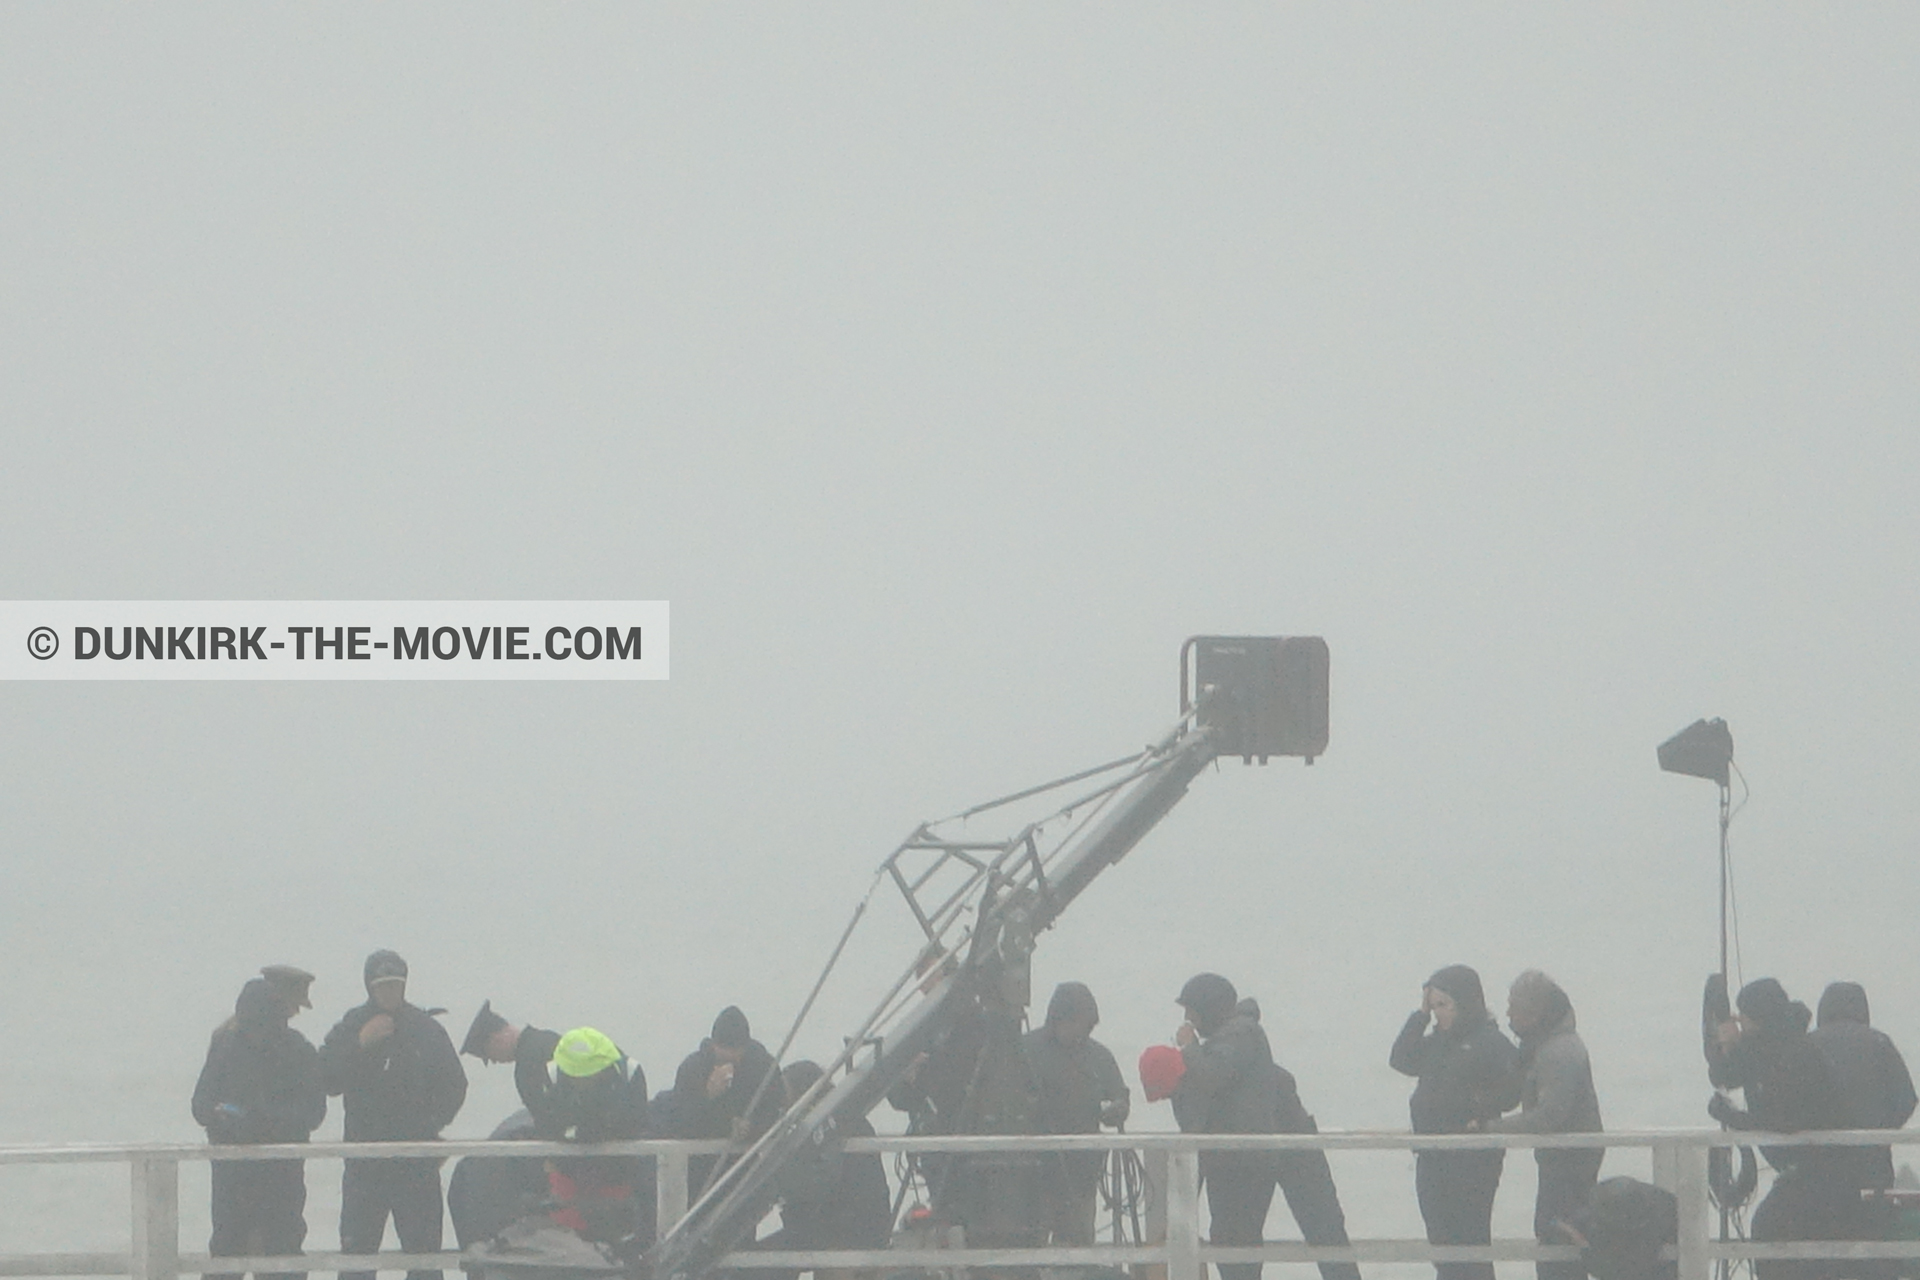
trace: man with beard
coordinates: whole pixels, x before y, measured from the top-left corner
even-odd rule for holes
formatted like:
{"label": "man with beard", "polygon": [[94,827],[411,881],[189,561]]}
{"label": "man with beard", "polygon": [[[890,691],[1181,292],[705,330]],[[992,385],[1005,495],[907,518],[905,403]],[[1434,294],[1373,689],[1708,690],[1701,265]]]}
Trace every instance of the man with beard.
{"label": "man with beard", "polygon": [[[1508,1022],[1520,1042],[1520,1055],[1507,1104],[1519,1106],[1519,1112],[1485,1124],[1486,1130],[1515,1133],[1597,1133],[1602,1123],[1587,1050],[1577,1031],[1571,1002],[1557,983],[1539,970],[1529,970],[1514,980],[1509,993]],[[1604,1151],[1599,1148],[1536,1148],[1537,1188],[1533,1230],[1541,1243],[1565,1243],[1563,1227],[1586,1203],[1595,1186]],[[1585,1269],[1577,1262],[1536,1262],[1537,1280],[1581,1280]]]}

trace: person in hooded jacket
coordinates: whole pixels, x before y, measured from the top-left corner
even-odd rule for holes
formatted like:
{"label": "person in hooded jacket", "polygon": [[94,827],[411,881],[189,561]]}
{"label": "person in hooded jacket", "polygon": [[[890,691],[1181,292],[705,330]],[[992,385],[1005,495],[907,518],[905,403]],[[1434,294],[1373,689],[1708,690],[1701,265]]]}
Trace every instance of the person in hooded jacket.
{"label": "person in hooded jacket", "polygon": [[[777,1120],[783,1111],[778,1068],[770,1052],[752,1035],[749,1022],[740,1007],[728,1006],[716,1016],[708,1037],[678,1065],[672,1090],[672,1101],[663,1114],[674,1125],[668,1137],[709,1138],[745,1143],[754,1140]],[[689,1161],[689,1188],[696,1197],[724,1168],[720,1156],[699,1156]]]}
{"label": "person in hooded jacket", "polygon": [[[1044,1024],[1025,1035],[1022,1046],[1037,1094],[1036,1122],[1040,1132],[1051,1134],[1098,1133],[1102,1125],[1117,1127],[1126,1122],[1131,1097],[1112,1053],[1090,1035],[1099,1022],[1099,1006],[1086,984],[1068,982],[1057,986],[1050,1000]],[[1048,1159],[1047,1191],[1051,1242],[1063,1246],[1091,1246],[1094,1242],[1094,1223],[1100,1173],[1106,1157],[1100,1152],[1053,1153]]]}
{"label": "person in hooded jacket", "polygon": [[[397,953],[381,949],[368,956],[363,973],[369,1000],[347,1013],[327,1034],[320,1051],[322,1079],[328,1095],[343,1097],[345,1141],[351,1142],[435,1140],[464,1104],[468,1083],[452,1041],[434,1014],[406,1001],[407,964]],[[348,1254],[372,1254],[380,1248],[389,1215],[404,1251],[418,1253],[439,1252],[443,1237],[444,1210],[438,1158],[415,1159],[348,1159],[343,1163],[340,1246]],[[441,1271],[409,1271],[409,1280],[440,1280]],[[372,1280],[373,1272],[342,1273],[342,1280]]]}
{"label": "person in hooded jacket", "polygon": [[[215,1144],[304,1143],[326,1115],[316,1050],[304,1035],[288,1026],[289,1006],[266,978],[247,981],[237,999],[233,1021],[215,1034],[191,1099],[192,1114]],[[212,1161],[210,1254],[215,1256],[298,1255],[304,1242],[306,1189],[302,1161]],[[263,1280],[291,1280],[292,1273],[278,1273]]]}
{"label": "person in hooded jacket", "polygon": [[[883,1249],[889,1244],[892,1225],[892,1207],[883,1158],[877,1153],[850,1154],[844,1150],[845,1139],[875,1137],[875,1129],[868,1119],[858,1114],[826,1119],[809,1147],[780,1174],[780,1229],[754,1242],[755,1249],[793,1251]],[[785,1106],[792,1107],[826,1075],[814,1061],[802,1060],[782,1068],[781,1084]],[[740,1273],[747,1280],[778,1280],[799,1274],[793,1270],[757,1270]],[[863,1273],[852,1269],[824,1268],[815,1271],[817,1280],[848,1280]]]}
{"label": "person in hooded jacket", "polygon": [[[1709,1115],[1732,1129],[1784,1133],[1848,1127],[1848,1111],[1837,1074],[1807,1033],[1811,1015],[1803,1003],[1791,1000],[1779,981],[1764,977],[1742,987],[1736,1002],[1740,1014],[1719,1028],[1719,1059],[1710,1066],[1710,1078],[1723,1089],[1741,1087],[1748,1106],[1736,1107],[1725,1093],[1716,1093],[1709,1102]],[[1778,1173],[1771,1188],[1751,1217],[1751,1238],[1760,1242],[1846,1239],[1858,1215],[1861,1164],[1851,1148],[1814,1146],[1761,1148]],[[1756,1260],[1755,1274],[1763,1280],[1819,1276],[1831,1270],[1831,1264],[1817,1260]]]}
{"label": "person in hooded jacket", "polygon": [[[1846,1106],[1848,1127],[1864,1129],[1903,1129],[1915,1111],[1917,1099],[1914,1084],[1902,1054],[1887,1035],[1871,1026],[1869,1001],[1862,985],[1851,982],[1833,982],[1825,989],[1818,1004],[1816,1028],[1808,1036],[1834,1071]],[[1863,1187],[1882,1191],[1893,1185],[1894,1172],[1890,1147],[1856,1148]]]}
{"label": "person in hooded jacket", "polygon": [[[1488,1013],[1479,974],[1467,965],[1449,965],[1435,972],[1423,986],[1421,1007],[1409,1017],[1390,1050],[1390,1066],[1418,1081],[1410,1100],[1411,1123],[1415,1134],[1465,1133],[1482,1130],[1499,1118],[1518,1053]],[[1504,1161],[1504,1150],[1416,1150],[1416,1190],[1429,1244],[1464,1246],[1490,1244],[1492,1207]],[[1438,1280],[1492,1280],[1495,1271],[1491,1262],[1435,1262]]]}
{"label": "person in hooded jacket", "polygon": [[[1818,1004],[1816,1029],[1808,1035],[1835,1072],[1848,1113],[1848,1127],[1866,1129],[1898,1129],[1904,1127],[1916,1108],[1916,1092],[1904,1058],[1888,1036],[1872,1027],[1867,996],[1861,984],[1835,981],[1825,989]],[[1862,1200],[1853,1235],[1864,1240],[1892,1239],[1894,1207],[1882,1193],[1892,1186],[1895,1177],[1890,1146],[1852,1148],[1861,1187],[1873,1193]],[[1899,1270],[1891,1260],[1856,1264],[1853,1273],[1868,1280],[1885,1280]]]}
{"label": "person in hooded jacket", "polygon": [[[1515,979],[1509,990],[1508,1021],[1521,1045],[1506,1105],[1518,1104],[1519,1110],[1483,1126],[1490,1131],[1516,1133],[1598,1133],[1603,1127],[1587,1049],[1578,1033],[1573,1008],[1563,989],[1543,971],[1528,970]],[[1604,1153],[1601,1148],[1537,1148],[1534,1153],[1537,1170],[1537,1191],[1533,1226],[1536,1239],[1543,1243],[1565,1243],[1564,1226],[1583,1208],[1596,1185]],[[1535,1265],[1538,1280],[1582,1280],[1584,1269],[1578,1262],[1539,1261]]]}
{"label": "person in hooded jacket", "polygon": [[[1317,1126],[1300,1101],[1294,1076],[1275,1062],[1254,1000],[1241,1000],[1231,981],[1207,972],[1188,981],[1177,1000],[1187,1019],[1175,1035],[1184,1064],[1170,1098],[1183,1133],[1314,1133]],[[1292,1152],[1208,1152],[1201,1155],[1201,1173],[1208,1197],[1212,1244],[1245,1246],[1261,1244],[1275,1186],[1279,1186],[1308,1245],[1343,1248],[1349,1244],[1337,1191],[1323,1151]],[[1259,1280],[1261,1263],[1215,1264],[1222,1280]],[[1358,1266],[1350,1262],[1320,1262],[1322,1280],[1359,1280]]]}

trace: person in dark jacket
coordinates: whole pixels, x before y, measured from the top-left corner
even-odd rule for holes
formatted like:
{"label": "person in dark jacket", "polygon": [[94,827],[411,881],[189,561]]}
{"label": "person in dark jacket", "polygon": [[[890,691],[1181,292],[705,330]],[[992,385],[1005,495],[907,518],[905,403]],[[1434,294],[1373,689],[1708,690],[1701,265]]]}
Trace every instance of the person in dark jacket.
{"label": "person in dark jacket", "polygon": [[[346,1142],[435,1140],[464,1104],[468,1084],[455,1047],[433,1013],[406,1002],[406,961],[388,949],[371,953],[363,969],[368,1002],[348,1012],[326,1037],[320,1052],[322,1077],[328,1095],[343,1097]],[[345,1254],[370,1254],[380,1249],[389,1215],[404,1251],[422,1253],[439,1251],[443,1236],[443,1206],[438,1159],[346,1160],[342,1183],[340,1245]],[[410,1271],[410,1280],[439,1280],[441,1271]],[[372,1280],[372,1272],[343,1273],[343,1280]]]}
{"label": "person in dark jacket", "polygon": [[[1817,1025],[1808,1036],[1834,1070],[1847,1111],[1847,1127],[1866,1129],[1898,1129],[1904,1127],[1917,1106],[1915,1089],[1904,1059],[1889,1037],[1871,1026],[1869,1002],[1863,987],[1853,982],[1834,982],[1824,990],[1817,1008]],[[1881,1193],[1893,1186],[1894,1172],[1890,1147],[1852,1148],[1860,1186],[1874,1193],[1862,1201],[1853,1236],[1864,1239],[1887,1240],[1893,1229],[1893,1206]],[[1886,1280],[1898,1271],[1891,1261],[1855,1264],[1854,1274],[1868,1280]]]}
{"label": "person in dark jacket", "polygon": [[[1435,972],[1423,987],[1421,1007],[1409,1017],[1391,1048],[1390,1066],[1418,1081],[1409,1103],[1414,1133],[1459,1133],[1483,1130],[1499,1117],[1517,1055],[1488,1012],[1478,972],[1465,965],[1450,965]],[[1416,1189],[1429,1243],[1440,1245],[1485,1245],[1491,1242],[1491,1211],[1504,1161],[1504,1150],[1425,1150],[1416,1152]],[[1434,1267],[1439,1280],[1492,1280],[1494,1269],[1490,1262],[1437,1262]]]}
{"label": "person in dark jacket", "polygon": [[546,1107],[554,1083],[549,1070],[555,1049],[561,1038],[559,1033],[526,1025],[515,1025],[491,1009],[490,1001],[485,1001],[471,1022],[460,1049],[461,1054],[476,1057],[488,1065],[509,1063],[513,1064],[516,1091],[530,1115],[536,1115]]}
{"label": "person in dark jacket", "polygon": [[[1536,969],[1523,972],[1509,988],[1508,1022],[1521,1044],[1507,1105],[1518,1104],[1519,1111],[1484,1125],[1489,1131],[1536,1133],[1598,1133],[1603,1128],[1587,1050],[1578,1033],[1571,1001],[1555,981]],[[1536,1148],[1537,1186],[1534,1225],[1535,1238],[1543,1243],[1565,1243],[1564,1226],[1583,1208],[1597,1183],[1604,1152],[1599,1148]],[[1536,1262],[1537,1280],[1582,1280],[1584,1270],[1577,1262]]]}
{"label": "person in dark jacket", "polygon": [[[1031,1134],[1037,1131],[1038,1094],[1023,1046],[1022,1012],[996,991],[964,997],[926,1051],[917,1056],[886,1096],[893,1107],[909,1114],[909,1134]],[[971,1247],[1039,1247],[1048,1236],[1044,1161],[1030,1152],[993,1152],[962,1155],[923,1155],[913,1162],[928,1186],[934,1214],[943,1222],[961,1226]]]}
{"label": "person in dark jacket", "polygon": [[[214,1036],[192,1097],[192,1114],[215,1144],[304,1143],[325,1117],[326,1105],[315,1048],[302,1034],[288,1026],[288,1005],[266,979],[247,981],[236,1002],[234,1020]],[[212,1161],[212,1232],[208,1253],[216,1256],[299,1255],[306,1231],[304,1166],[300,1161]],[[291,1280],[292,1273],[278,1273],[262,1280]]]}
{"label": "person in dark jacket", "polygon": [[[553,1054],[554,1085],[541,1110],[533,1114],[538,1139],[592,1143],[638,1139],[646,1135],[648,1112],[647,1083],[643,1073],[611,1039],[592,1027],[581,1027],[562,1034]],[[555,1159],[549,1177],[552,1198],[559,1206],[552,1219],[591,1240],[611,1242],[637,1236],[650,1237],[654,1213],[650,1180],[641,1157],[597,1156]]]}
{"label": "person in dark jacket", "polygon": [[[1170,1099],[1183,1133],[1314,1133],[1318,1128],[1299,1100],[1295,1078],[1275,1062],[1254,1001],[1240,999],[1231,981],[1207,972],[1188,981],[1177,1000],[1187,1019],[1175,1035],[1185,1064]],[[1245,1246],[1261,1244],[1275,1185],[1279,1186],[1308,1245],[1344,1248],[1349,1242],[1335,1184],[1322,1151],[1202,1153],[1201,1171],[1208,1198],[1212,1244]],[[1216,1264],[1222,1280],[1258,1280],[1261,1263]],[[1323,1280],[1359,1280],[1358,1267],[1351,1262],[1322,1262],[1319,1267]]]}
{"label": "person in dark jacket", "polygon": [[[780,1176],[781,1227],[755,1243],[757,1249],[791,1251],[875,1249],[886,1248],[891,1238],[892,1206],[882,1157],[876,1153],[850,1154],[842,1150],[845,1139],[875,1137],[873,1125],[864,1116],[852,1115],[827,1121],[813,1143]],[[804,1060],[786,1066],[781,1073],[784,1104],[790,1108],[822,1079],[825,1071],[815,1062]],[[748,1272],[747,1277],[768,1280],[797,1275],[796,1270]],[[857,1271],[825,1268],[817,1273],[821,1280],[858,1275]]]}
{"label": "person in dark jacket", "polygon": [[[1740,1016],[1721,1026],[1719,1061],[1710,1064],[1710,1079],[1722,1088],[1742,1088],[1748,1107],[1736,1107],[1725,1093],[1716,1093],[1709,1103],[1709,1115],[1732,1129],[1784,1133],[1847,1127],[1848,1113],[1837,1075],[1807,1033],[1811,1015],[1804,1004],[1791,999],[1778,981],[1765,977],[1743,986],[1736,1001]],[[1751,1218],[1751,1235],[1755,1242],[1846,1239],[1857,1217],[1861,1185],[1859,1160],[1845,1147],[1776,1146],[1761,1149],[1778,1172],[1773,1185]],[[1819,1260],[1756,1260],[1755,1272],[1763,1280],[1819,1276],[1832,1268]]]}
{"label": "person in dark jacket", "polygon": [[[1129,1115],[1130,1095],[1111,1051],[1090,1036],[1100,1018],[1096,1000],[1088,987],[1075,981],[1058,985],[1050,1000],[1044,1024],[1025,1035],[1022,1048],[1037,1091],[1037,1125],[1039,1132],[1053,1134],[1097,1133],[1103,1125],[1119,1127]],[[1051,1243],[1063,1246],[1092,1246],[1093,1240],[1099,1177],[1106,1158],[1100,1152],[1055,1153],[1048,1161],[1047,1189]]]}
{"label": "person in dark jacket", "polygon": [[[728,1006],[717,1015],[708,1037],[678,1066],[673,1087],[673,1104],[668,1112],[674,1126],[671,1136],[685,1138],[716,1138],[740,1143],[751,1142],[775,1122],[782,1113],[782,1094],[775,1060],[762,1043],[752,1037],[748,1019],[737,1006]],[[719,1157],[702,1156],[689,1161],[690,1190],[696,1197],[723,1169]]]}
{"label": "person in dark jacket", "polygon": [[[1861,984],[1835,981],[1825,989],[1818,1004],[1816,1029],[1808,1035],[1835,1073],[1846,1108],[1848,1127],[1864,1129],[1903,1129],[1916,1109],[1916,1091],[1904,1058],[1888,1036],[1871,1026],[1869,1001]],[[1894,1174],[1890,1147],[1856,1148],[1863,1187],[1881,1191],[1892,1186]]]}
{"label": "person in dark jacket", "polygon": [[[462,1158],[454,1165],[448,1177],[446,1197],[448,1211],[459,1247],[465,1249],[489,1239],[542,1203],[549,1193],[549,1180],[541,1159],[475,1155]],[[531,1114],[523,1108],[512,1113],[487,1136],[490,1141],[531,1140],[537,1137]]]}

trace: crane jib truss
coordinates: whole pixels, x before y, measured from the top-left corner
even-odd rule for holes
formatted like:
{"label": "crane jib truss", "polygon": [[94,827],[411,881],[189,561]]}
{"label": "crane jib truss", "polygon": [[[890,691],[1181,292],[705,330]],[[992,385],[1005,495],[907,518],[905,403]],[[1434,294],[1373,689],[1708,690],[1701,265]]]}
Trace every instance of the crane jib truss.
{"label": "crane jib truss", "polygon": [[[884,884],[897,891],[926,943],[818,1081],[708,1187],[643,1257],[640,1269],[654,1280],[696,1280],[749,1236],[783,1193],[781,1176],[834,1120],[863,1116],[876,1106],[971,1002],[992,994],[1021,1007],[1028,1005],[1028,963],[1035,941],[1103,870],[1123,858],[1182,798],[1192,780],[1223,750],[1238,755],[1249,701],[1269,691],[1207,685],[1190,702],[1183,687],[1183,717],[1169,732],[1140,752],[919,827],[882,862],[867,900]],[[1028,799],[1103,775],[1113,775],[1002,840],[959,839],[942,830],[992,808]],[[868,905],[863,901],[827,966],[830,974]],[[821,988],[817,983],[794,1026],[796,1033]],[[1278,646],[1297,642],[1258,637],[1250,643]],[[1319,664],[1320,708],[1324,708],[1324,657]],[[1248,638],[1218,638],[1244,647]]]}

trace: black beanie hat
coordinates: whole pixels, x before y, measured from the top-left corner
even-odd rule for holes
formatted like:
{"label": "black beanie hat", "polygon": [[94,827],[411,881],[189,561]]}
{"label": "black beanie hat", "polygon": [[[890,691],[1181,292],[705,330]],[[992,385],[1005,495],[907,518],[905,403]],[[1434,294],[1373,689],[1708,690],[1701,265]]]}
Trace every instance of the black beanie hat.
{"label": "black beanie hat", "polygon": [[1442,991],[1454,1000],[1459,1016],[1469,1023],[1476,1023],[1485,1018],[1487,1013],[1483,988],[1478,972],[1469,966],[1455,964],[1438,969],[1427,981],[1426,986]]}
{"label": "black beanie hat", "polygon": [[736,1006],[728,1006],[716,1017],[711,1030],[711,1039],[714,1044],[725,1047],[745,1049],[751,1041],[749,1022],[743,1012]]}
{"label": "black beanie hat", "polygon": [[1738,994],[1737,1003],[1740,1012],[1764,1028],[1780,1027],[1788,1023],[1791,1017],[1792,1002],[1780,981],[1769,977],[1755,980],[1745,985]]}

